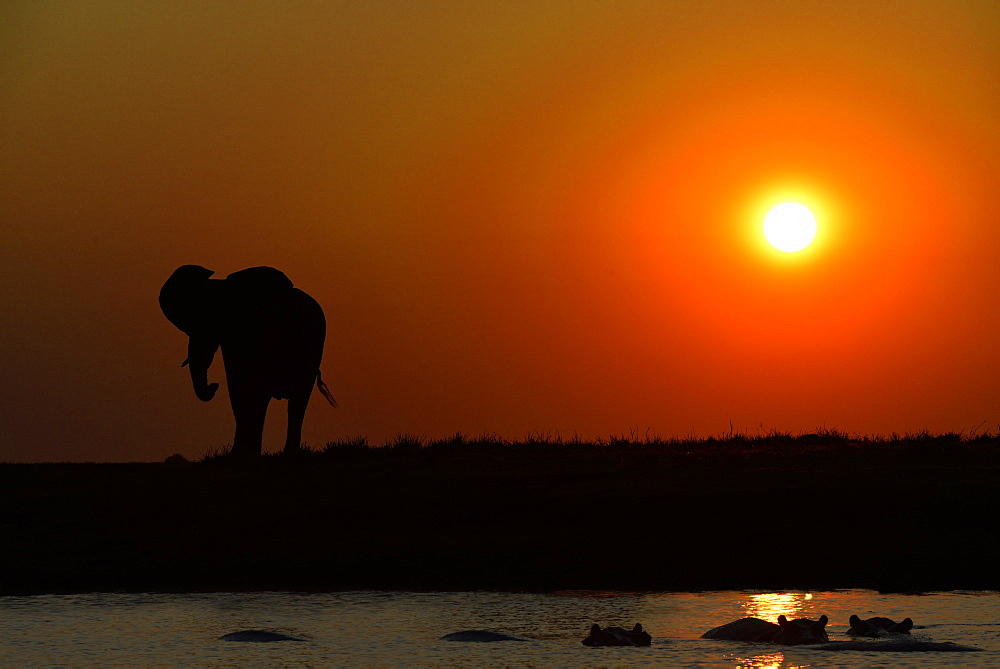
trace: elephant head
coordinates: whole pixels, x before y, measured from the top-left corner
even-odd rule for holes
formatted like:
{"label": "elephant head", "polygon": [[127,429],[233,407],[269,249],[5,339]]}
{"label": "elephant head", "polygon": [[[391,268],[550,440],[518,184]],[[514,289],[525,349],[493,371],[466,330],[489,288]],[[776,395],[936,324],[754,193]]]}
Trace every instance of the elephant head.
{"label": "elephant head", "polygon": [[215,284],[222,283],[210,279],[214,272],[198,265],[185,265],[178,268],[165,283],[160,291],[159,302],[161,309],[168,320],[189,337],[188,356],[181,366],[189,366],[192,383],[196,396],[203,401],[211,401],[219,388],[219,383],[208,384],[207,373],[220,343],[220,336],[216,322],[214,298]]}

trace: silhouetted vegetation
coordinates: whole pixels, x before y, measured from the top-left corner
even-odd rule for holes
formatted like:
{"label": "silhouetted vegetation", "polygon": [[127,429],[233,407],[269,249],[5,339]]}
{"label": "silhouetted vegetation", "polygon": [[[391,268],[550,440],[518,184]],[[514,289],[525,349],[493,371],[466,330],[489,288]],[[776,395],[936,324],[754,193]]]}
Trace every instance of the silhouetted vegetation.
{"label": "silhouetted vegetation", "polygon": [[0,528],[6,547],[0,554],[0,594],[105,590],[352,589],[610,589],[643,590],[872,588],[895,590],[1000,589],[1000,544],[994,516],[1000,505],[1000,435],[990,433],[864,437],[827,429],[799,436],[773,431],[755,435],[731,433],[703,439],[665,439],[653,434],[631,434],[594,442],[533,433],[520,440],[458,434],[435,440],[405,433],[376,446],[359,436],[290,455],[269,455],[249,461],[224,457],[224,448],[195,463],[173,456],[165,463],[0,465]]}
{"label": "silhouetted vegetation", "polygon": [[[380,444],[371,444],[362,436],[344,438],[329,442],[319,449],[305,445],[293,458],[305,457],[316,461],[348,455],[379,457],[402,453],[435,455],[461,449],[470,452],[504,451],[508,452],[555,451],[567,453],[590,450],[655,451],[661,454],[697,459],[725,457],[747,457],[755,455],[784,455],[806,456],[830,452],[859,455],[895,451],[933,451],[958,455],[970,450],[984,451],[1000,446],[1000,432],[982,432],[933,434],[927,431],[884,435],[857,435],[835,429],[824,429],[797,435],[772,429],[755,434],[733,432],[707,437],[663,437],[654,433],[621,435],[587,441],[575,436],[567,440],[556,434],[530,433],[521,439],[507,439],[495,434],[471,436],[459,432],[449,437],[437,439],[402,432]],[[202,455],[202,461],[212,461],[229,456],[230,445],[211,449]],[[264,456],[273,459],[286,457],[283,453],[269,453]]]}

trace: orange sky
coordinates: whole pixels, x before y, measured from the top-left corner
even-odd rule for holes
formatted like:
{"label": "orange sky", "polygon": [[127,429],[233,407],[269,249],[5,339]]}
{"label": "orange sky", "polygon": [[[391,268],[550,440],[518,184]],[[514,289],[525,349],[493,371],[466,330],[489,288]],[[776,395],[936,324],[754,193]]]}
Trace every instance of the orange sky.
{"label": "orange sky", "polygon": [[[279,267],[323,305],[330,325],[323,374],[342,406],[335,410],[313,401],[303,435],[311,445],[362,434],[375,444],[402,431],[434,438],[460,432],[519,438],[530,432],[590,438],[649,431],[665,436],[777,429],[797,433],[828,427],[855,433],[997,429],[1000,419],[1000,219],[994,209],[1000,172],[1000,4],[985,2],[432,2],[331,3],[11,2],[0,12],[0,460],[159,460],[177,451],[191,457],[231,441],[233,421],[225,396],[203,405],[188,387],[185,338],[161,315],[156,298],[161,284],[179,264],[201,264],[223,274],[259,264]],[[770,205],[799,200],[815,212],[820,230],[809,249],[791,256],[766,247],[759,228]],[[271,408],[265,448],[282,444],[284,402]]]}

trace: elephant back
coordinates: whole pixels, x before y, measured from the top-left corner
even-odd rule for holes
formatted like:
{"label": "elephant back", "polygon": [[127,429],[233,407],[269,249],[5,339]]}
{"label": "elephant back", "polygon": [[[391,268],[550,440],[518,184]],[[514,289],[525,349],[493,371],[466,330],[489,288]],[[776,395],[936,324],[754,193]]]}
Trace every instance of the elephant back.
{"label": "elephant back", "polygon": [[281,271],[267,266],[259,266],[238,271],[230,274],[226,277],[226,281],[248,291],[291,290],[294,286],[292,281]]}
{"label": "elephant back", "polygon": [[325,318],[321,307],[313,298],[299,289],[280,271],[269,267],[255,267],[230,274],[224,281],[226,297],[219,305],[219,316],[223,324],[221,342],[231,386],[234,378],[246,377],[254,383],[261,383],[270,396],[280,399],[288,399],[298,388],[311,387],[319,368],[325,340]]}

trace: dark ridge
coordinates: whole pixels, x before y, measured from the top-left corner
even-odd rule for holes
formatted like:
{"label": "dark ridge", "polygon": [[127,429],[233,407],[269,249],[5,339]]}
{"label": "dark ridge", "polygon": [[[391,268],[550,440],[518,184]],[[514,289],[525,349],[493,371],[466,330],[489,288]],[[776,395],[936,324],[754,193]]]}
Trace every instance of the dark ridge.
{"label": "dark ridge", "polygon": [[627,437],[592,443],[536,435],[517,443],[491,437],[428,440],[406,434],[375,448],[359,437],[293,456],[269,456],[243,463],[217,454],[195,463],[172,457],[164,464],[0,464],[0,533],[0,594],[100,591],[435,589],[558,590],[563,589],[655,590],[872,588],[888,592],[1000,588],[1000,541],[993,521],[1000,504],[1000,437],[916,434],[879,440],[829,432],[794,437],[782,433],[690,440]]}

